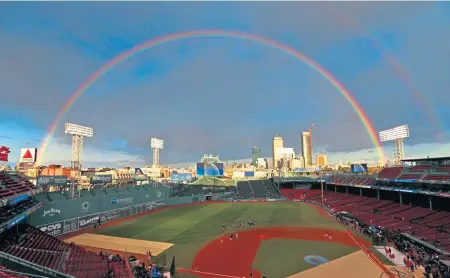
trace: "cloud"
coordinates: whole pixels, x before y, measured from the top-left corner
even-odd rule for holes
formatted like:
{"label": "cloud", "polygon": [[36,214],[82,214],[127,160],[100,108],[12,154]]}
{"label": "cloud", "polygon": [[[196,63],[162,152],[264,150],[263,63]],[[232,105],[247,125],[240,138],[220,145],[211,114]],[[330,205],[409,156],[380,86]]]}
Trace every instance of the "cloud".
{"label": "cloud", "polygon": [[[439,134],[448,134],[450,127],[444,120],[450,116],[448,109],[450,85],[447,75],[450,70],[450,41],[449,18],[434,5],[427,3],[333,3],[327,6],[320,3],[129,3],[27,4],[7,5],[0,13],[2,51],[0,55],[0,98],[7,104],[0,117],[23,124],[23,130],[37,130],[35,140],[42,140],[48,127],[69,97],[86,78],[110,59],[136,44],[165,34],[193,29],[236,29],[258,34],[284,42],[314,58],[346,86],[368,115],[377,130],[408,123],[412,132],[408,144],[433,143]],[[282,52],[251,42],[233,39],[191,39],[184,41],[177,41],[142,52],[112,69],[90,86],[65,116],[57,128],[52,143],[56,146],[49,156],[59,162],[56,151],[70,145],[70,137],[63,134],[63,123],[69,121],[95,128],[96,137],[86,140],[86,160],[91,150],[94,154],[93,161],[109,161],[108,155],[124,161],[150,163],[151,153],[148,143],[150,137],[159,137],[167,142],[161,157],[163,163],[195,161],[204,153],[220,154],[224,160],[250,157],[251,145],[261,145],[265,156],[270,156],[272,137],[278,133],[284,137],[286,144],[300,150],[300,134],[314,122],[313,139],[315,149],[332,154],[371,159],[376,155],[363,124],[349,104],[328,81],[305,65]],[[424,93],[441,120],[441,129],[435,130],[425,116],[423,104],[412,98],[410,88],[403,83],[370,42],[351,26],[340,20],[339,16],[351,19],[360,27],[379,38],[408,71],[414,84]],[[13,132],[1,136],[18,137]],[[31,139],[21,138],[21,146]]]}

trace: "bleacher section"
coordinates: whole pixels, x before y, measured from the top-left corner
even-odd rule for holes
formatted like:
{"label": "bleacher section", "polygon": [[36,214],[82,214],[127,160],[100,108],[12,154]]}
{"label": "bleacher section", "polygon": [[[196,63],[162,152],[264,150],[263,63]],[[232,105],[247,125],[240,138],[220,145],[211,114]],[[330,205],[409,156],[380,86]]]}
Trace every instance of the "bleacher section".
{"label": "bleacher section", "polygon": [[12,197],[19,194],[27,192],[33,189],[37,188],[27,180],[24,179],[16,175],[11,174],[4,172],[0,172],[0,199]]}
{"label": "bleacher section", "polygon": [[384,179],[407,180],[414,180],[435,181],[439,181],[450,182],[450,165],[435,166],[431,165],[417,165],[419,166],[407,167],[396,167],[384,168],[378,175],[378,179]]}
{"label": "bleacher section", "polygon": [[328,182],[334,184],[343,184],[364,185],[375,185],[377,180],[373,177],[358,176],[350,175],[332,175]]}
{"label": "bleacher section", "polygon": [[[336,212],[346,211],[359,220],[366,224],[391,230],[408,233],[430,243],[444,250],[450,251],[450,212],[436,211],[420,207],[399,204],[392,201],[383,200],[362,196],[326,191],[324,191],[324,202],[326,206]],[[301,189],[282,189],[281,191],[284,196],[289,199],[301,199],[321,203],[322,194],[320,190]],[[439,243],[434,242],[437,239]]]}
{"label": "bleacher section", "polygon": [[12,207],[8,206],[0,207],[0,224],[8,221],[12,219],[16,216],[25,211],[39,204],[39,202],[31,199],[25,201],[20,203],[17,205]]}
{"label": "bleacher section", "polygon": [[404,167],[391,167],[389,168],[385,168],[378,173],[378,178],[381,179],[396,179],[401,174],[404,169]]}
{"label": "bleacher section", "polygon": [[26,224],[19,224],[16,228],[8,230],[0,235],[0,251],[27,261],[56,271],[74,276],[78,278],[103,278],[111,269],[116,277],[126,278],[131,276],[127,270],[124,264],[120,262],[112,262],[105,258],[95,253],[72,244],[68,244],[37,229]]}
{"label": "bleacher section", "polygon": [[254,194],[254,197],[259,198],[277,198],[281,197],[281,196],[278,191],[274,186],[272,182],[268,180],[248,180],[249,186],[253,190]]}
{"label": "bleacher section", "polygon": [[247,181],[238,181],[237,183],[237,187],[238,193],[241,198],[250,198],[255,195],[254,194],[249,182]]}

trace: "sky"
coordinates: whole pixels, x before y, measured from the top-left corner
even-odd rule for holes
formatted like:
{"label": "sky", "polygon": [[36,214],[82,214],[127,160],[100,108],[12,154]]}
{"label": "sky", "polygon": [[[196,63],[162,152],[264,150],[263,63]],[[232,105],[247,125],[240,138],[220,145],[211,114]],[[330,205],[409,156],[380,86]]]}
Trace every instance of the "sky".
{"label": "sky", "polygon": [[[405,157],[450,156],[450,3],[442,2],[135,2],[40,2],[2,2],[0,6],[0,95],[2,102],[0,113],[0,144],[11,147],[10,162],[15,163],[20,159],[20,147],[40,147],[52,122],[69,98],[86,79],[116,56],[138,44],[169,34],[197,30],[238,31],[261,36],[288,45],[317,62],[343,84],[362,107],[377,131],[405,124],[409,125],[411,135],[405,142]],[[70,122],[95,128],[95,137],[85,139],[82,160],[85,167],[107,166],[112,167],[151,165],[152,154],[149,144],[149,137],[165,139],[165,148],[161,153],[161,163],[170,165],[197,161],[205,153],[219,155],[223,161],[251,158],[251,146],[260,145],[264,157],[270,157],[272,137],[281,134],[286,145],[300,152],[300,134],[313,124],[313,153],[327,153],[330,163],[341,161],[377,162],[378,156],[363,124],[349,103],[330,82],[303,62],[267,45],[235,38],[191,38],[171,42],[140,52],[114,67],[95,81],[63,116],[45,153],[40,152],[43,164],[71,164],[71,137],[64,134],[64,122]],[[383,144],[388,160],[392,159],[393,144]]]}

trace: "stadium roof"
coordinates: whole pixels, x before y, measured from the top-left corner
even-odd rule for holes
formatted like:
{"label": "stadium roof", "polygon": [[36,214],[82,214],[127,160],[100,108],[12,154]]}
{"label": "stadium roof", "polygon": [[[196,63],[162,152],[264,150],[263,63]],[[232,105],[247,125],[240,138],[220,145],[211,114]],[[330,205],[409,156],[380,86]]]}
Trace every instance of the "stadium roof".
{"label": "stadium roof", "polygon": [[427,157],[428,158],[424,158],[408,159],[404,159],[401,161],[406,162],[420,162],[424,161],[433,162],[450,161],[450,157],[437,157],[433,158]]}

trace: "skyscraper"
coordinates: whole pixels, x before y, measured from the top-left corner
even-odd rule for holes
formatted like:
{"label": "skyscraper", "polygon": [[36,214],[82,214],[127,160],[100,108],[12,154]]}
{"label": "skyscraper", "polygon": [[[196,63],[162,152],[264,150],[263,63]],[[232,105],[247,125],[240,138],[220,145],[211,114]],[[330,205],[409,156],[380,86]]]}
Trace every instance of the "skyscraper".
{"label": "skyscraper", "polygon": [[273,151],[272,156],[273,162],[272,167],[275,169],[279,168],[278,167],[278,161],[280,161],[282,157],[282,155],[279,150],[280,149],[282,149],[284,145],[283,142],[283,138],[279,136],[275,136],[273,139]]}
{"label": "skyscraper", "polygon": [[304,159],[305,167],[310,167],[312,164],[312,146],[311,133],[309,132],[302,132],[301,142],[302,144],[302,156]]}
{"label": "skyscraper", "polygon": [[317,154],[316,157],[316,163],[318,167],[323,167],[328,165],[327,156],[328,155],[322,154]]}
{"label": "skyscraper", "polygon": [[257,161],[259,157],[260,159],[261,152],[261,148],[258,146],[253,146],[252,149],[252,164],[253,166],[257,166]]}

